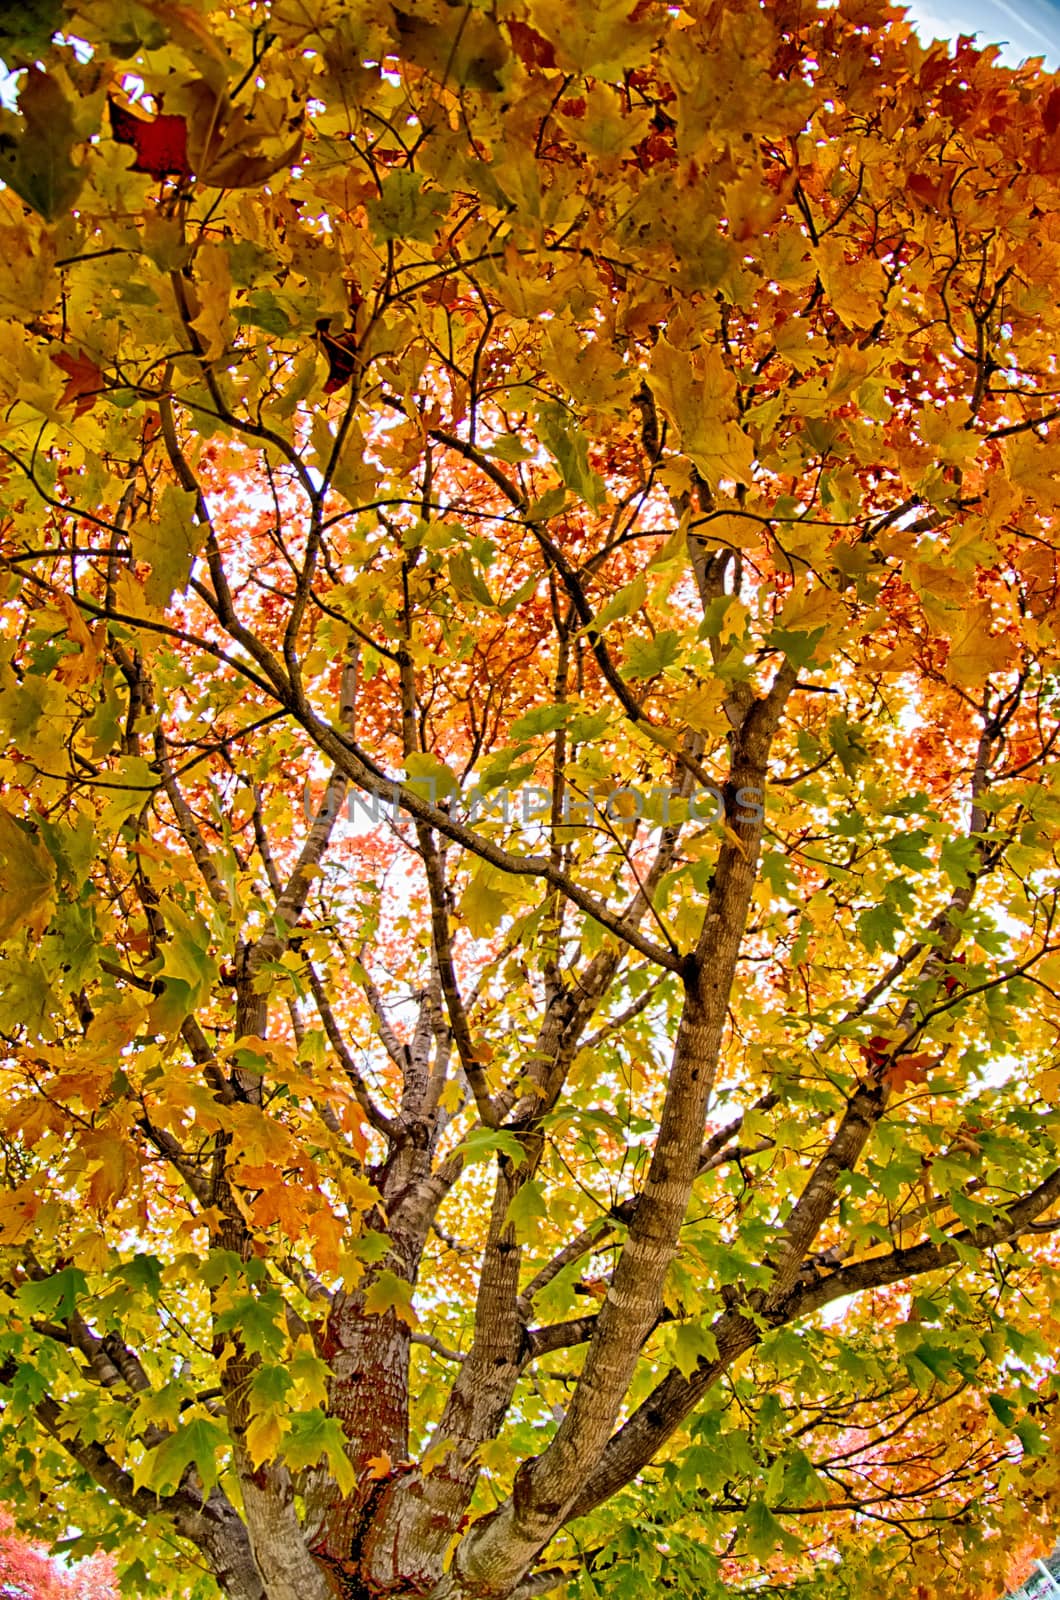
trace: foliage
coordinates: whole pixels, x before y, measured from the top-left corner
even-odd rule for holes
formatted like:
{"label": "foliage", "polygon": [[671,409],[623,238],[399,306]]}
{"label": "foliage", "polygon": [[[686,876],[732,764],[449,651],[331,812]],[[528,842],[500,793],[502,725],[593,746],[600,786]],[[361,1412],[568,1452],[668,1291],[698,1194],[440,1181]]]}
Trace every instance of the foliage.
{"label": "foliage", "polygon": [[122,1554],[126,1589],[273,1600],[379,1595],[455,1600],[786,1589],[804,1596],[975,1593],[1058,1507],[1053,1383],[1060,940],[1056,926],[1060,257],[1060,87],[1032,64],[1013,72],[967,41],[924,48],[881,0],[829,3],[373,0],[37,0],[0,23],[19,106],[0,113],[0,735],[1,1487],[27,1525]]}
{"label": "foliage", "polygon": [[0,1600],[112,1600],[116,1592],[112,1586],[110,1564],[106,1557],[97,1555],[73,1568],[65,1568],[49,1557],[40,1544],[21,1537],[12,1531],[10,1518],[0,1517]]}

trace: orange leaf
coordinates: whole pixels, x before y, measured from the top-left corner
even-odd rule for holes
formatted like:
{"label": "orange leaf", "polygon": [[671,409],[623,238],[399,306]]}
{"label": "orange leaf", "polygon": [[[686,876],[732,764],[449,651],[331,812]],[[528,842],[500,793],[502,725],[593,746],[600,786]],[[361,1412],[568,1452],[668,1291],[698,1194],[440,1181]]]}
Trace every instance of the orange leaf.
{"label": "orange leaf", "polygon": [[911,1085],[925,1082],[931,1069],[938,1065],[939,1057],[929,1052],[901,1056],[884,1072],[884,1080],[892,1090],[899,1092]]}
{"label": "orange leaf", "polygon": [[99,367],[79,349],[75,354],[64,350],[51,356],[51,362],[67,375],[68,381],[59,398],[59,407],[74,404],[76,417],[92,409],[98,396],[104,387],[103,375]]}

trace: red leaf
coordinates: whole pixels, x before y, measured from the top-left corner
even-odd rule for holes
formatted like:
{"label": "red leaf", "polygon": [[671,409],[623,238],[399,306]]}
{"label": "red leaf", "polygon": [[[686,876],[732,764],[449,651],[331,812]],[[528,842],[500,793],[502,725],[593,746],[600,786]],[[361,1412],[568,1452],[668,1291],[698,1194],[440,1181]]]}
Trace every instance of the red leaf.
{"label": "red leaf", "polygon": [[879,1067],[887,1057],[893,1046],[893,1041],[886,1036],[875,1035],[866,1044],[859,1047],[868,1067]]}
{"label": "red leaf", "polygon": [[906,180],[908,190],[912,193],[927,206],[935,207],[938,203],[940,185],[925,174],[919,173],[911,173]]}
{"label": "red leaf", "polygon": [[65,406],[74,402],[76,417],[92,409],[96,398],[104,386],[103,376],[97,365],[80,350],[75,355],[64,351],[51,356],[52,362],[67,375],[68,381],[59,398],[59,406]]}
{"label": "red leaf", "polygon": [[187,153],[187,120],[181,115],[159,115],[150,121],[143,120],[119,105],[112,99],[108,99],[113,136],[117,143],[131,146],[136,151],[136,158],[129,170],[143,172],[157,178],[172,174],[183,178],[192,176]]}
{"label": "red leaf", "polygon": [[1042,109],[1042,121],[1046,132],[1050,137],[1055,134],[1060,124],[1060,88],[1054,88],[1048,96]]}
{"label": "red leaf", "polygon": [[323,320],[316,325],[329,368],[328,377],[324,385],[324,393],[331,394],[342,388],[352,377],[356,367],[357,341],[355,333],[351,330],[334,336],[328,332],[328,322]]}
{"label": "red leaf", "polygon": [[894,1092],[899,1092],[913,1084],[919,1084],[926,1081],[930,1070],[938,1064],[938,1057],[927,1051],[916,1054],[902,1056],[885,1070],[884,1076],[885,1082]]}
{"label": "red leaf", "polygon": [[[964,986],[961,981],[953,972],[946,972],[942,983],[947,996],[951,996]],[[966,964],[966,957],[963,953],[956,956],[951,957],[949,966],[962,966]]]}
{"label": "red leaf", "polygon": [[512,44],[525,65],[529,67],[553,68],[556,64],[554,46],[532,27],[520,21],[513,19],[506,22]]}

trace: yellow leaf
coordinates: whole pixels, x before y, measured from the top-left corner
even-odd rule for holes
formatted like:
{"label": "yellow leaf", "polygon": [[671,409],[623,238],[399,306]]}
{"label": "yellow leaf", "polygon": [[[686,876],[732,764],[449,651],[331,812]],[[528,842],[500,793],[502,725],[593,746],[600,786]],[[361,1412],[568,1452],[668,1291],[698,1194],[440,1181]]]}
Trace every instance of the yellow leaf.
{"label": "yellow leaf", "polygon": [[966,400],[960,399],[949,402],[941,408],[926,405],[919,414],[917,428],[922,439],[932,447],[932,454],[935,460],[963,467],[967,466],[978,452],[981,440],[975,431],[964,426],[973,416]]}
{"label": "yellow leaf", "polygon": [[989,602],[983,601],[965,614],[963,629],[954,633],[944,671],[947,681],[964,688],[978,688],[993,672],[1002,672],[1012,667],[1017,655],[1016,641],[1005,635],[991,632],[992,613]]}
{"label": "yellow leaf", "polygon": [[631,21],[635,0],[594,0],[593,5],[573,6],[566,0],[530,0],[529,17],[534,28],[555,46],[557,66],[577,73],[606,78],[620,76],[627,68],[639,66],[648,56],[655,38],[655,25]]}
{"label": "yellow leaf", "polygon": [[438,1442],[430,1445],[421,1458],[420,1463],[420,1468],[424,1476],[429,1476],[433,1470],[445,1460],[449,1453],[456,1448],[455,1441],[451,1439],[443,1439]]}
{"label": "yellow leaf", "polygon": [[801,580],[783,606],[778,623],[783,631],[811,633],[836,619],[838,601],[834,591],[818,584],[808,592]]}
{"label": "yellow leaf", "polygon": [[369,1315],[382,1315],[389,1311],[410,1327],[416,1327],[418,1318],[412,1306],[412,1289],[410,1284],[388,1269],[383,1269],[376,1276],[364,1295],[364,1312]]}
{"label": "yellow leaf", "polygon": [[328,1392],[327,1382],[329,1370],[325,1362],[315,1353],[309,1340],[304,1336],[300,1341],[289,1364],[291,1379],[300,1388],[306,1407],[327,1406]]}
{"label": "yellow leaf", "polygon": [[257,1470],[264,1462],[275,1460],[283,1438],[284,1428],[280,1419],[274,1412],[262,1411],[255,1414],[246,1427],[245,1444],[253,1466]]}
{"label": "yellow leaf", "polygon": [[44,1199],[36,1181],[22,1184],[9,1193],[0,1194],[0,1243],[9,1244],[23,1243],[34,1236],[36,1229],[36,1218]]}
{"label": "yellow leaf", "polygon": [[1054,508],[1060,505],[1060,452],[1054,439],[1043,440],[1029,431],[1004,441],[1006,473],[1010,483],[1043,503],[1047,507]]}
{"label": "yellow leaf", "polygon": [[96,639],[88,628],[78,607],[68,595],[58,594],[55,602],[65,619],[69,636],[79,647],[78,653],[64,656],[59,665],[56,676],[66,685],[75,689],[93,681],[97,673],[99,652]]}
{"label": "yellow leaf", "polygon": [[4,859],[3,890],[0,894],[0,929],[7,938],[23,926],[39,939],[47,926],[54,908],[54,862],[44,846],[5,809],[0,806],[0,854]]}
{"label": "yellow leaf", "polygon": [[1042,1073],[1037,1081],[1041,1097],[1055,1105],[1060,1102],[1060,1067],[1053,1067]]}
{"label": "yellow leaf", "polygon": [[706,734],[717,735],[727,727],[723,709],[725,686],[716,680],[682,694],[673,706],[675,713],[692,728]]}
{"label": "yellow leaf", "polygon": [[846,259],[846,248],[842,240],[833,235],[824,239],[814,250],[818,274],[827,297],[840,320],[850,329],[870,328],[879,319],[887,286],[887,275],[881,262],[864,253],[859,253],[856,269]]}
{"label": "yellow leaf", "polygon": [[748,486],[752,481],[755,447],[736,419],[736,379],[726,368],[718,349],[690,352],[676,349],[664,336],[656,346],[647,380],[660,407],[679,432],[683,450],[712,487],[725,478]]}
{"label": "yellow leaf", "polygon": [[474,938],[485,938],[495,930],[511,909],[511,896],[502,888],[503,880],[499,872],[488,867],[480,867],[472,877],[461,899],[461,910],[469,931]]}
{"label": "yellow leaf", "polygon": [[744,843],[729,824],[723,822],[721,825],[722,831],[728,843],[735,848],[742,857],[746,860],[747,854],[746,847]]}
{"label": "yellow leaf", "polygon": [[625,155],[647,135],[651,121],[651,114],[645,110],[629,111],[619,93],[606,84],[594,83],[584,97],[584,110],[578,115],[558,115],[557,120],[575,143],[595,156],[606,159]]}
{"label": "yellow leaf", "polygon": [[206,356],[211,360],[220,357],[233,338],[234,326],[228,311],[232,287],[228,255],[221,243],[207,242],[199,247],[194,259],[194,277],[195,295],[198,305],[193,324],[203,344]]}
{"label": "yellow leaf", "polygon": [[391,1459],[388,1453],[384,1451],[367,1459],[367,1478],[379,1480],[385,1478],[391,1470]]}

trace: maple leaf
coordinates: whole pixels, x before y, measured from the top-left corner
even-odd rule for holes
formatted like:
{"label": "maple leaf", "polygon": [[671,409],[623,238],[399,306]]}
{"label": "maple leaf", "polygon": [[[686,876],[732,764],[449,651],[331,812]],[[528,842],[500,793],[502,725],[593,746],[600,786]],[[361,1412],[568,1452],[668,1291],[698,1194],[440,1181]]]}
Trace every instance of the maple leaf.
{"label": "maple leaf", "polygon": [[79,416],[92,409],[105,384],[103,373],[95,362],[79,350],[75,353],[64,351],[53,354],[50,360],[66,375],[68,380],[59,397],[59,406],[74,405],[75,416]]}
{"label": "maple leaf", "polygon": [[517,18],[509,18],[505,24],[514,47],[524,64],[529,67],[554,68],[556,64],[555,46],[527,23]]}
{"label": "maple leaf", "polygon": [[897,1093],[913,1085],[926,1082],[931,1070],[938,1065],[941,1057],[928,1051],[913,1054],[901,1055],[885,1069],[884,1079],[890,1089]]}
{"label": "maple leaf", "polygon": [[10,129],[3,126],[11,114],[0,112],[0,178],[46,221],[53,221],[75,202],[84,182],[84,170],[70,159],[79,136],[74,108],[58,78],[31,64],[18,98],[22,127],[11,119]]}
{"label": "maple leaf", "polygon": [[135,150],[135,159],[129,170],[145,173],[160,179],[167,176],[191,177],[187,145],[187,123],[184,116],[177,114],[158,114],[149,121],[139,117],[110,97],[108,101],[113,137],[117,143],[129,146]]}
{"label": "maple leaf", "polygon": [[993,631],[993,610],[986,601],[973,606],[962,615],[959,626],[954,628],[952,640],[946,660],[945,672],[948,680],[965,688],[974,688],[981,685],[993,673],[1004,670],[1012,664],[1018,652],[1018,641],[1009,634]]}
{"label": "maple leaf", "polygon": [[319,341],[328,363],[328,375],[323,387],[326,394],[336,393],[351,380],[357,368],[358,341],[353,329],[335,335],[330,332],[330,319],[321,319],[316,324]]}

